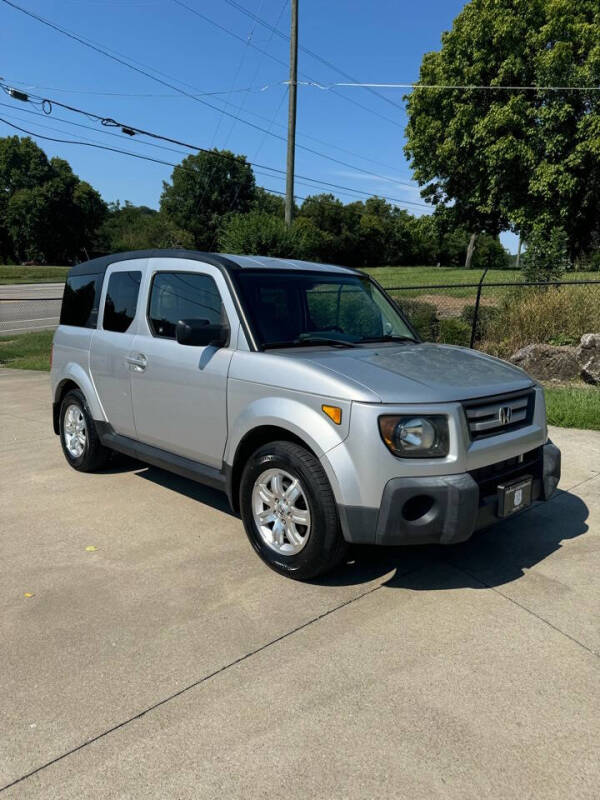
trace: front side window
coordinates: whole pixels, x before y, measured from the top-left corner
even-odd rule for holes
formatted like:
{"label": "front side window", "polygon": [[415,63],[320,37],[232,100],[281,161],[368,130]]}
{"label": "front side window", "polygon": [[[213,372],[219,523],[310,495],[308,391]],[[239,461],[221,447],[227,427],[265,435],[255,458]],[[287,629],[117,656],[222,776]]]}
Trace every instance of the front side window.
{"label": "front side window", "polygon": [[98,309],[101,281],[102,275],[91,274],[93,275],[78,275],[67,278],[64,291],[59,324],[90,328],[96,328],[98,315]]}
{"label": "front side window", "polygon": [[126,332],[135,316],[141,280],[141,271],[124,271],[122,272],[114,272],[109,279],[104,307],[103,324],[103,329],[116,332]]}
{"label": "front side window", "polygon": [[160,272],[155,275],[151,288],[148,319],[153,334],[158,337],[174,339],[177,323],[181,320],[205,320],[210,324],[220,324],[226,321],[226,315],[219,291],[212,277],[201,273]]}
{"label": "front side window", "polygon": [[256,338],[261,347],[309,345],[311,341],[326,340],[349,344],[400,339],[415,339],[412,330],[384,293],[366,277],[359,275],[290,271],[256,271],[243,269],[234,275]]}

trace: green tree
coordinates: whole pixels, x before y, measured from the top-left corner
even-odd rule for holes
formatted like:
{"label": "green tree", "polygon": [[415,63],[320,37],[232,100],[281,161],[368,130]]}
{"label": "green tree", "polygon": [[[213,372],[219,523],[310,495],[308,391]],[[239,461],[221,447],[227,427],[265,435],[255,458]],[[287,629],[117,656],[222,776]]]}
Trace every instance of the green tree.
{"label": "green tree", "polygon": [[215,249],[222,218],[228,213],[246,213],[255,197],[255,181],[252,169],[244,156],[237,156],[229,151],[215,150],[188,156],[173,170],[170,183],[164,182],[160,205],[161,211],[180,229],[188,231],[192,234],[195,247],[202,250]]}
{"label": "green tree", "polygon": [[122,207],[118,202],[109,206],[109,213],[100,231],[100,239],[104,250],[108,252],[121,252],[125,251],[158,248],[187,248],[192,249],[194,245],[194,239],[191,233],[180,229],[166,215],[146,206],[136,206],[126,201]]}
{"label": "green tree", "polygon": [[283,197],[270,192],[262,187],[257,186],[255,192],[254,198],[251,204],[251,210],[263,212],[284,218],[285,205]]}
{"label": "green tree", "polygon": [[260,211],[252,211],[246,214],[240,214],[230,215],[222,226],[219,236],[219,248],[223,251],[237,254],[256,255],[265,255],[283,257],[298,257],[300,248],[297,232],[293,229],[287,228],[283,218],[275,215]]}
{"label": "green tree", "polygon": [[527,249],[523,257],[523,271],[527,281],[546,281],[560,279],[568,263],[568,243],[565,231],[557,226],[548,234],[544,225],[534,227],[527,241]]}
{"label": "green tree", "polygon": [[[69,263],[86,257],[87,250],[92,246],[95,234],[106,213],[106,207],[99,194],[88,184],[80,180],[66,161],[58,158],[47,160],[44,153],[30,139],[23,139],[21,148],[13,142],[8,149],[14,155],[12,162],[18,168],[12,169],[10,187],[12,191],[6,203],[5,225],[15,258],[19,260],[33,260],[49,263]],[[21,172],[25,163],[33,164],[35,183],[31,176]]]}
{"label": "green tree", "polygon": [[565,230],[571,259],[590,248],[600,206],[600,96],[593,88],[600,84],[600,17],[597,0],[471,0],[455,20],[451,31],[443,34],[441,51],[427,53],[422,60],[419,82],[427,85],[490,86],[591,87],[589,91],[537,90],[414,89],[408,99],[407,153],[425,197],[434,204],[451,204],[460,222],[471,232],[497,233],[510,228],[518,231],[545,230],[547,238],[556,226]]}

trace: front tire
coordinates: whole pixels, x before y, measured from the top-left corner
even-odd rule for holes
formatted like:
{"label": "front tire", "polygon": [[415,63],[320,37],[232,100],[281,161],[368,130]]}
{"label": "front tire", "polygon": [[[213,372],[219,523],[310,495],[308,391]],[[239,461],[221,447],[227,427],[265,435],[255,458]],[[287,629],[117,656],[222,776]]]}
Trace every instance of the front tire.
{"label": "front tire", "polygon": [[70,466],[79,471],[86,472],[91,472],[103,468],[110,458],[111,451],[102,445],[97,434],[95,425],[88,408],[83,394],[78,390],[74,389],[66,394],[61,403],[59,419],[59,429],[62,448],[66,459]]}
{"label": "front tire", "polygon": [[264,562],[278,573],[299,580],[307,580],[330,570],[342,561],[346,551],[346,544],[341,533],[335,500],[328,479],[318,459],[304,447],[291,442],[280,441],[261,446],[249,459],[244,468],[240,485],[240,507],[245,529],[251,544]]}

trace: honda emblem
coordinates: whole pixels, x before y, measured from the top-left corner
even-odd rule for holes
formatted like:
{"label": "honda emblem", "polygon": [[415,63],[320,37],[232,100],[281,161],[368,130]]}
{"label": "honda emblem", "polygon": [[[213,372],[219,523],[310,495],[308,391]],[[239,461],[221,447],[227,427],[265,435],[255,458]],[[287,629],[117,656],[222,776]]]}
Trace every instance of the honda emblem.
{"label": "honda emblem", "polygon": [[509,406],[503,406],[499,408],[498,416],[500,424],[504,425],[508,425],[511,421],[512,415],[512,408]]}

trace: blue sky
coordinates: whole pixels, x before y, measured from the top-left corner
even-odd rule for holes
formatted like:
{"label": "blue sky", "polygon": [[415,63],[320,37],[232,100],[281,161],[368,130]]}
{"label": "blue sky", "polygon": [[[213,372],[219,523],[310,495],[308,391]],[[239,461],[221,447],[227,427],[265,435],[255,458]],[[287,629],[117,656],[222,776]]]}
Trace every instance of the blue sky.
{"label": "blue sky", "polygon": [[[228,148],[260,164],[284,170],[285,166],[285,139],[287,116],[286,78],[289,44],[224,0],[181,0],[209,19],[201,19],[172,0],[15,0],[18,4],[99,45],[108,48],[167,81],[217,107],[213,109],[126,68],[0,3],[0,75],[11,85],[144,128],[206,147]],[[405,118],[401,89],[379,90],[380,98],[363,88],[323,89],[301,85],[298,97],[297,143],[330,158],[297,148],[296,173],[342,185],[356,192],[376,193],[399,199],[412,213],[423,213],[418,190],[403,153]],[[440,36],[463,6],[461,0],[430,0],[426,3],[386,0],[300,0],[300,44],[361,82],[409,82],[417,80],[422,54],[440,46]],[[90,148],[39,140],[46,153],[67,158],[77,173],[99,190],[107,201],[120,199],[157,208],[163,180],[168,179],[172,168]],[[77,115],[56,108],[50,116],[38,117],[25,112],[39,110],[0,96],[0,116],[36,133],[62,138],[84,138],[175,162],[184,154],[154,148]],[[289,4],[283,0],[234,0],[281,31],[289,29]],[[312,80],[326,86],[346,78],[302,50],[299,54],[299,81]],[[283,176],[257,173],[257,182],[269,189],[284,190]],[[298,182],[295,189],[299,197],[327,190]],[[220,113],[221,108],[273,133],[276,137]],[[357,193],[331,190],[346,202],[365,197]],[[92,126],[93,130],[72,127],[62,119]],[[0,122],[0,136],[13,132]],[[505,244],[514,250],[513,237],[505,237]]]}

